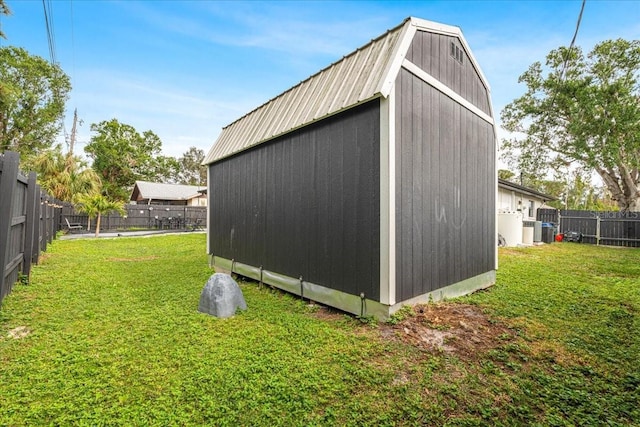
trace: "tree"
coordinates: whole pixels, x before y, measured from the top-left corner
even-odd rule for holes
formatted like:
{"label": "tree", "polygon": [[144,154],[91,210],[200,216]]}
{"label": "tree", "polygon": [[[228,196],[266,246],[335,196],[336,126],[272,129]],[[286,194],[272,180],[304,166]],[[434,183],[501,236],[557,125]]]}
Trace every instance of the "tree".
{"label": "tree", "polygon": [[85,194],[77,198],[76,209],[87,214],[89,218],[88,231],[90,228],[90,223],[91,219],[96,218],[95,237],[99,237],[102,216],[111,212],[116,211],[122,214],[125,213],[122,202],[110,200],[106,197],[98,192],[99,193]]}
{"label": "tree", "polygon": [[207,167],[202,165],[202,163],[205,157],[204,151],[195,147],[190,147],[188,151],[183,154],[178,160],[179,169],[177,175],[177,180],[180,184],[191,185],[199,185],[206,186],[207,180]]}
{"label": "tree", "polygon": [[515,173],[509,170],[505,169],[499,169],[498,172],[498,178],[501,179],[509,181],[513,181],[514,177],[515,177]]}
{"label": "tree", "polygon": [[[7,16],[11,15],[11,12],[6,3],[5,0],[0,0],[0,15],[4,15]],[[6,36],[0,27],[0,38],[2,38],[6,39]]]}
{"label": "tree", "polygon": [[571,164],[588,171],[595,171],[601,178],[621,210],[640,211],[640,41],[617,40],[601,42],[585,57],[580,48],[560,48],[549,53],[546,59],[548,74],[544,77],[541,62],[534,63],[518,80],[526,84],[527,92],[506,106],[501,115],[503,127],[516,135],[502,141],[502,147],[510,164],[527,173],[542,174],[550,168],[557,171]]}
{"label": "tree", "polygon": [[60,130],[66,101],[71,87],[69,79],[59,66],[51,64],[41,57],[29,55],[25,49],[14,47],[2,47],[0,51],[0,151],[10,150],[17,151],[23,161],[52,146]]}
{"label": "tree", "polygon": [[97,192],[101,186],[100,178],[93,169],[89,168],[86,163],[79,158],[74,156],[70,153],[66,155],[62,154],[61,148],[58,144],[56,147],[42,152],[30,161],[28,165],[29,169],[36,171],[39,183],[49,194],[62,201],[72,202],[80,195]]}
{"label": "tree", "polygon": [[133,186],[136,180],[165,181],[171,176],[175,163],[175,159],[160,155],[162,142],[158,136],[149,130],[140,134],[131,126],[119,122],[115,119],[91,125],[91,131],[95,133],[91,138],[90,143],[85,147],[85,151],[93,161],[92,167],[102,179],[103,185],[103,193],[108,199],[124,201],[128,199],[130,190]]}

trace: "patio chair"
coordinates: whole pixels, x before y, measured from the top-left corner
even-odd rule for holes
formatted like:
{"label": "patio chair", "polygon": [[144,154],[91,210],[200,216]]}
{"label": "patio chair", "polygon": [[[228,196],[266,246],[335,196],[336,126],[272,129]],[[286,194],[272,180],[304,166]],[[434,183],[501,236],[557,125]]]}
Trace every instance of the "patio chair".
{"label": "patio chair", "polygon": [[187,224],[187,228],[190,228],[190,231],[203,230],[204,230],[203,224],[202,223],[202,219],[200,219],[198,218]]}
{"label": "patio chair", "polygon": [[76,229],[82,230],[83,229],[83,225],[79,223],[70,223],[67,217],[64,218],[67,225],[67,230],[70,231]]}

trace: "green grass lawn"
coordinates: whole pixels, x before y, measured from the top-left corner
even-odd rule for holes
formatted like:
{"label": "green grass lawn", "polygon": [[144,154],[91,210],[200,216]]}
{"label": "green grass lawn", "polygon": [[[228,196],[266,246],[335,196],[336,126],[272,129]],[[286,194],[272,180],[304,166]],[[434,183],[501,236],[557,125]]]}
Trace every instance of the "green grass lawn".
{"label": "green grass lawn", "polygon": [[[466,303],[480,306],[492,322],[506,325],[514,334],[502,344],[468,358],[445,352],[426,351],[382,333],[388,326],[363,323],[348,315],[318,315],[319,309],[297,298],[253,283],[240,283],[250,309],[229,319],[219,319],[196,312],[200,293],[212,271],[207,266],[204,234],[181,234],[141,238],[71,240],[54,242],[32,274],[30,286],[16,285],[0,310],[0,426],[51,425],[215,425],[243,426],[376,425],[640,425],[640,250],[565,244],[501,251],[498,283],[493,288],[446,304]],[[21,339],[8,338],[8,332],[24,326],[30,333]]]}

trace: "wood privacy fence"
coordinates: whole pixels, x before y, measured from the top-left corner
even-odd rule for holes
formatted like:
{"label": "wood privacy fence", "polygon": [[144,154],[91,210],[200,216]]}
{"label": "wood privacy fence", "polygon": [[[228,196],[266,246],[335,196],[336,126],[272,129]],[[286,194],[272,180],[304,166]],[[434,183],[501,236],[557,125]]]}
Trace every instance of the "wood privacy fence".
{"label": "wood privacy fence", "polygon": [[[174,228],[190,228],[194,226],[204,227],[206,223],[207,206],[166,205],[156,205],[126,204],[124,208],[124,215],[114,212],[101,217],[101,231],[112,230],[151,229],[167,226],[170,218]],[[62,229],[66,228],[66,219],[71,223],[78,223],[83,226],[83,230],[87,230],[89,219],[86,214],[76,211],[72,205],[64,202],[61,215],[60,224]],[[95,217],[91,222],[91,228],[95,230]]]}
{"label": "wood privacy fence", "polygon": [[10,292],[14,284],[23,276],[29,277],[32,264],[37,263],[41,252],[46,250],[47,244],[51,243],[59,228],[61,205],[58,201],[41,191],[40,186],[36,184],[36,175],[33,171],[26,177],[19,172],[19,154],[12,152],[6,152],[0,155],[0,266],[2,270],[0,277],[0,303]]}
{"label": "wood privacy fence", "polygon": [[581,232],[583,236],[583,242],[588,243],[615,246],[640,247],[640,212],[596,211],[538,209],[536,220],[558,224],[558,233],[565,233],[569,231]]}

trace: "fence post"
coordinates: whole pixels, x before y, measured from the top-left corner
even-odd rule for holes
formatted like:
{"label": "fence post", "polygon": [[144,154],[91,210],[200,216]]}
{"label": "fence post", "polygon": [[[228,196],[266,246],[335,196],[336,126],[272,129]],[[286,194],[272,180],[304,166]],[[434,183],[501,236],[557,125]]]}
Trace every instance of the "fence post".
{"label": "fence post", "polygon": [[54,222],[55,218],[54,212],[54,208],[52,204],[52,198],[49,196],[47,196],[47,201],[48,235],[48,243],[51,244],[53,240],[55,233],[55,226]]}
{"label": "fence post", "polygon": [[24,245],[24,259],[23,274],[29,277],[33,258],[34,240],[34,235],[38,235],[35,231],[38,220],[36,213],[36,172],[30,172],[28,178],[26,202],[26,221]]}
{"label": "fence post", "polygon": [[5,270],[7,259],[7,255],[9,252],[10,236],[12,224],[13,204],[14,196],[17,185],[17,180],[19,169],[19,157],[18,153],[12,152],[5,152],[3,156],[0,184],[0,265],[1,269],[0,274],[0,302],[9,291],[13,285],[13,283],[6,284]]}
{"label": "fence post", "polygon": [[48,242],[48,219],[47,221],[48,212],[46,202],[46,196],[41,193],[40,202],[40,220],[41,226],[40,230],[41,234],[40,247],[40,251],[46,251]]}
{"label": "fence post", "polygon": [[598,246],[600,242],[601,224],[601,220],[600,215],[597,215],[596,218],[596,243]]}
{"label": "fence post", "polygon": [[35,208],[34,217],[34,227],[33,240],[31,241],[32,249],[32,261],[38,265],[41,248],[42,227],[41,220],[42,205],[41,204],[41,188],[37,183],[35,186],[34,204]]}
{"label": "fence post", "polygon": [[558,234],[562,234],[561,221],[562,217],[561,210],[558,210],[558,225],[557,232]]}

